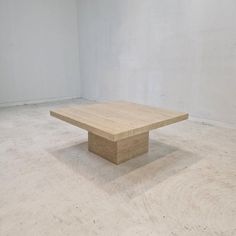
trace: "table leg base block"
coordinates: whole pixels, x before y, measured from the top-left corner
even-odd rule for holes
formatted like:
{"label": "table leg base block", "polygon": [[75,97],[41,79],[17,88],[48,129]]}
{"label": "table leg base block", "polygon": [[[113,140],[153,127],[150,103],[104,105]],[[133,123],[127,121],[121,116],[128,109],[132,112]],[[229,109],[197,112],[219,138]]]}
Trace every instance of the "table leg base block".
{"label": "table leg base block", "polygon": [[88,135],[88,147],[89,151],[94,153],[116,164],[120,164],[121,163],[137,156],[145,153],[148,152],[149,140],[149,132],[144,133],[140,134],[130,137],[114,142],[89,132]]}

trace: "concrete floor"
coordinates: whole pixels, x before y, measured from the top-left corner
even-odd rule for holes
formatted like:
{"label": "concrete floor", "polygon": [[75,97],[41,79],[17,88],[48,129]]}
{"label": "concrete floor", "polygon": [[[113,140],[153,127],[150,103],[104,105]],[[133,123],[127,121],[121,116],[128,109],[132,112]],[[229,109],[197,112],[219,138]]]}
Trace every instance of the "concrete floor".
{"label": "concrete floor", "polygon": [[86,132],[49,116],[49,110],[60,106],[84,103],[83,99],[72,101],[22,106],[0,109],[0,235],[4,236],[73,235],[79,236],[90,235],[120,235],[124,236],[141,235],[181,236],[186,235],[218,235],[231,236],[236,235],[236,130],[213,126],[191,121],[187,121],[157,130],[150,133],[150,152],[144,155],[117,166],[87,151],[87,136]]}

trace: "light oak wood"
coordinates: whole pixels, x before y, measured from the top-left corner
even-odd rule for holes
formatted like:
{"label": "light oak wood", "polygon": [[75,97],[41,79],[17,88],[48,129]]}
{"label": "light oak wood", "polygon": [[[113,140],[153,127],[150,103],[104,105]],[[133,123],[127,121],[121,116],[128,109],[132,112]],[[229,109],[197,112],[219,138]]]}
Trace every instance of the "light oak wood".
{"label": "light oak wood", "polygon": [[160,108],[153,107],[127,102],[108,102],[106,103],[102,103],[86,105],[82,105],[75,107],[74,106],[70,107],[63,108],[50,112],[51,115],[57,118],[79,127],[100,136],[112,141],[116,141],[139,134],[147,132],[153,129],[159,128],[168,125],[187,119],[188,115],[187,113],[179,112],[172,111]]}
{"label": "light oak wood", "polygon": [[172,111],[160,108],[153,107],[127,102],[109,102],[105,103],[99,103],[87,105],[83,105],[63,108],[50,112],[50,115],[84,129],[88,131],[88,147],[90,151],[99,155],[117,164],[144,153],[148,151],[148,136],[150,130],[168,125],[187,119],[189,114],[185,113]]}
{"label": "light oak wood", "polygon": [[149,138],[149,134],[148,132],[123,139],[115,142],[89,132],[88,135],[88,149],[92,152],[116,164],[119,164],[132,158],[145,153],[148,152]]}

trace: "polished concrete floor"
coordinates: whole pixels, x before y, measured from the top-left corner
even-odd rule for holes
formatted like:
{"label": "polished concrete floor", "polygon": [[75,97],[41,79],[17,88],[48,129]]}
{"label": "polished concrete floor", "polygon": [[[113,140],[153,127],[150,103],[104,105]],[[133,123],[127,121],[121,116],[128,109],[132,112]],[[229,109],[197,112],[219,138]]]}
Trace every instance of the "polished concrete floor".
{"label": "polished concrete floor", "polygon": [[79,236],[94,235],[111,236],[116,235],[129,236],[138,235],[143,236],[150,235],[173,236],[194,235],[198,236],[203,235],[236,236],[236,129],[223,128],[191,121],[186,121],[150,132],[150,149],[149,153],[117,166],[87,151],[87,132],[49,116],[49,110],[61,106],[85,103],[84,99],[62,102],[21,106],[0,109],[0,236],[27,236],[74,235]]}

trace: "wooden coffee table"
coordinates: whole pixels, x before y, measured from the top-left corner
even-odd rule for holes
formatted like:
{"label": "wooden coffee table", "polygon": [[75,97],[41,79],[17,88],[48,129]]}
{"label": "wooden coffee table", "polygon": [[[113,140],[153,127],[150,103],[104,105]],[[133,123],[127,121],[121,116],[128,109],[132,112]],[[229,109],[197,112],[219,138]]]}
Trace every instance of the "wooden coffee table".
{"label": "wooden coffee table", "polygon": [[187,113],[185,113],[172,111],[164,109],[137,104],[129,102],[117,101],[119,102],[112,102],[100,103],[67,107],[52,111],[50,111],[51,116],[52,116],[88,131],[88,150],[116,164],[118,164],[141,154],[148,152],[149,140],[149,131],[158,128],[178,122],[189,118]]}

